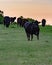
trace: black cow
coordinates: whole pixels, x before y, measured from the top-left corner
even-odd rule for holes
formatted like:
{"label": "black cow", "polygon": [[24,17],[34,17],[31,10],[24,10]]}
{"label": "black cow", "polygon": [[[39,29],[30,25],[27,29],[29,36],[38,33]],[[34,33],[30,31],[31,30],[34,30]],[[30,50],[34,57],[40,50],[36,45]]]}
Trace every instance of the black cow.
{"label": "black cow", "polygon": [[9,27],[10,23],[10,17],[9,16],[5,16],[4,19],[4,26]]}
{"label": "black cow", "polygon": [[21,25],[20,26],[20,27],[24,27],[23,26],[28,20],[29,19],[19,17],[18,19],[17,17],[17,24]]}
{"label": "black cow", "polygon": [[10,17],[10,20],[11,24],[15,21],[16,17]]}
{"label": "black cow", "polygon": [[46,24],[46,20],[44,19],[42,19],[42,25],[44,28]]}
{"label": "black cow", "polygon": [[29,22],[28,19],[23,18],[21,24],[22,28],[26,22]]}
{"label": "black cow", "polygon": [[29,41],[31,37],[31,41],[33,38],[33,34],[35,34],[36,35],[38,40],[39,40],[39,34],[40,28],[39,30],[39,25],[37,24],[41,23],[36,20],[35,22],[31,22],[30,24],[30,22],[26,22],[24,25],[25,30],[27,37],[27,38]]}
{"label": "black cow", "polygon": [[18,17],[20,18],[17,18],[17,25],[18,23],[21,27],[22,25],[22,18]]}
{"label": "black cow", "polygon": [[9,27],[10,23],[13,23],[15,21],[16,17],[12,17],[6,16],[4,18],[4,26]]}

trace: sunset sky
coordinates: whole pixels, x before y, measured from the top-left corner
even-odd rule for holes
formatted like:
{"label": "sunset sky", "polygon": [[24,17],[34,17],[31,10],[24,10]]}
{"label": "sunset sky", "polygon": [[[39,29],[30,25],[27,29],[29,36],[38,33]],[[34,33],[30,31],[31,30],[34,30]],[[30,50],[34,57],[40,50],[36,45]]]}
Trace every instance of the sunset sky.
{"label": "sunset sky", "polygon": [[29,18],[27,17],[32,18],[36,20],[37,18],[37,20],[40,21],[44,18],[47,20],[47,24],[48,24],[52,25],[52,0],[0,0],[0,10],[4,11],[4,16],[13,16],[11,17],[16,16],[17,17],[22,16],[26,18]]}

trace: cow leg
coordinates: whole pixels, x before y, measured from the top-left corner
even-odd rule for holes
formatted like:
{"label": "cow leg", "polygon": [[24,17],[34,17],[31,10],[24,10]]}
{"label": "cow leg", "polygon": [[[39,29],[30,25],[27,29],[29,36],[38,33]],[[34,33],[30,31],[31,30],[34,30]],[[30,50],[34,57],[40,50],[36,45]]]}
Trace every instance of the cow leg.
{"label": "cow leg", "polygon": [[39,33],[37,36],[37,40],[39,40]]}
{"label": "cow leg", "polygon": [[33,34],[31,34],[31,42],[33,39]]}
{"label": "cow leg", "polygon": [[29,42],[30,39],[30,35],[31,34],[27,33],[27,38]]}
{"label": "cow leg", "polygon": [[9,26],[9,24],[6,24],[7,29]]}

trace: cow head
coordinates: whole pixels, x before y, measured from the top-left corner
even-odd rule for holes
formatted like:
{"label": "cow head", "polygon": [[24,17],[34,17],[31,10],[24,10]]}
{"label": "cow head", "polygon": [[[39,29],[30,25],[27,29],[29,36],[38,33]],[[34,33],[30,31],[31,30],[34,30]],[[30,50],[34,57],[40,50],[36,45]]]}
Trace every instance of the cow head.
{"label": "cow head", "polygon": [[42,22],[39,22],[36,20],[33,22],[32,23],[36,26],[37,26]]}

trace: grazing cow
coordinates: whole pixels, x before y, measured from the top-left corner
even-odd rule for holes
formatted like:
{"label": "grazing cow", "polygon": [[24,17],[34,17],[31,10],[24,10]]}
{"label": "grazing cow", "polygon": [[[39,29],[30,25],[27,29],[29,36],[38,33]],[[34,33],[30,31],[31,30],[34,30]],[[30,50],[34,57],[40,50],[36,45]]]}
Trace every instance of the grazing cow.
{"label": "grazing cow", "polygon": [[17,17],[17,24],[19,24],[22,28],[23,26],[26,22],[27,20],[28,22],[28,19],[19,17],[18,19]]}
{"label": "grazing cow", "polygon": [[10,23],[13,23],[15,21],[16,17],[12,17],[6,16],[4,18],[4,26],[9,27]]}
{"label": "grazing cow", "polygon": [[18,17],[20,18],[17,18],[17,25],[18,23],[21,27],[22,25],[21,26],[22,22],[22,18]]}
{"label": "grazing cow", "polygon": [[45,19],[42,19],[42,26],[45,27],[46,21]]}
{"label": "grazing cow", "polygon": [[23,27],[26,22],[28,22],[28,20],[24,18],[23,20],[22,18],[21,26]]}
{"label": "grazing cow", "polygon": [[36,35],[38,40],[39,40],[39,29],[40,31],[39,26],[38,24],[41,23],[36,20],[35,22],[31,22],[30,24],[30,22],[26,22],[24,25],[25,30],[27,37],[27,38],[29,41],[31,37],[31,41],[33,38],[33,34],[35,34]]}
{"label": "grazing cow", "polygon": [[10,23],[10,17],[9,16],[5,16],[4,19],[4,26],[9,27]]}
{"label": "grazing cow", "polygon": [[11,24],[15,21],[16,17],[10,17],[10,20]]}

